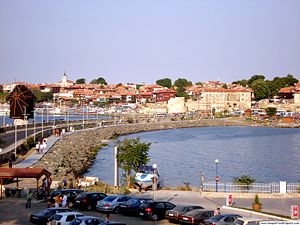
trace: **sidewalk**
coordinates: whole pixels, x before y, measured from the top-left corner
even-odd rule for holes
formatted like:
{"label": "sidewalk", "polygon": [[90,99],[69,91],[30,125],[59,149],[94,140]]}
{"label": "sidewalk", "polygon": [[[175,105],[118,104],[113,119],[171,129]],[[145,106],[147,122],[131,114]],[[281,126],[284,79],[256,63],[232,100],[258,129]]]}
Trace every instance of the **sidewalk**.
{"label": "sidewalk", "polygon": [[42,153],[37,154],[36,151],[31,151],[31,155],[30,153],[25,159],[18,163],[13,165],[14,168],[25,168],[30,167],[35,163],[41,158],[42,158],[47,151],[51,148],[56,141],[60,140],[60,136],[55,136],[53,135],[47,138],[47,144],[46,148],[44,148]]}

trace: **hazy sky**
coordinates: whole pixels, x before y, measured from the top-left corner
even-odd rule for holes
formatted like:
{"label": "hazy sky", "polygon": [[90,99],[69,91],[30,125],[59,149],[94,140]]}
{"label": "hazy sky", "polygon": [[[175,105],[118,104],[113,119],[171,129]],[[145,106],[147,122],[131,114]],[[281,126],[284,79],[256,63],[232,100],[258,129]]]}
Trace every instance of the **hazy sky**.
{"label": "hazy sky", "polygon": [[69,79],[86,78],[87,82],[95,78],[104,77],[108,83],[138,82],[154,83],[158,79],[169,77],[173,82],[178,78],[185,78],[193,82],[215,80],[226,82],[243,79],[248,79],[255,74],[263,74],[268,80],[276,76],[282,77],[291,74],[300,80],[300,0],[147,0],[105,0],[53,0],[49,1],[33,0],[0,0],[0,82],[24,81],[32,83],[55,82],[61,79],[62,74],[66,71]]}

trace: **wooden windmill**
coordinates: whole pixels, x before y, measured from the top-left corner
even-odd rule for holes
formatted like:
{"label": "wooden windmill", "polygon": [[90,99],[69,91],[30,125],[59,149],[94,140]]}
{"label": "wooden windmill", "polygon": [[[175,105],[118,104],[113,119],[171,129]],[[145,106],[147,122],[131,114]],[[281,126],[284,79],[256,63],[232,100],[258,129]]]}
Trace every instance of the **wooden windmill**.
{"label": "wooden windmill", "polygon": [[34,102],[36,98],[32,92],[24,85],[17,85],[7,98],[7,99],[10,103],[10,118],[17,119],[24,119],[25,115],[28,118],[33,118],[34,104]]}

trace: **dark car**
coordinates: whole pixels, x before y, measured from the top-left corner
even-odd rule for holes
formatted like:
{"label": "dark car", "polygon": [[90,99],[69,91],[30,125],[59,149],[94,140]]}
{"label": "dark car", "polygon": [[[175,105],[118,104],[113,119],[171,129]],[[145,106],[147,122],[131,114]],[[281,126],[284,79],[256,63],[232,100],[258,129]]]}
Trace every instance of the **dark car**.
{"label": "dark car", "polygon": [[237,218],[239,218],[243,217],[237,214],[220,214],[215,216],[214,216],[206,220],[204,220],[205,225],[223,225],[234,224],[237,220]]}
{"label": "dark car", "polygon": [[195,209],[203,209],[203,207],[198,205],[192,205],[188,206],[176,206],[174,209],[166,211],[165,218],[172,222],[177,222],[179,218],[179,216],[185,213]]}
{"label": "dark car", "polygon": [[130,199],[124,203],[120,204],[120,213],[127,215],[138,215],[139,211],[139,209],[140,205],[144,202],[153,202],[153,199],[149,198],[132,198]]}
{"label": "dark car", "polygon": [[212,210],[198,209],[194,209],[179,216],[179,223],[182,224],[191,224],[195,225],[203,224],[204,222],[204,220],[208,219],[214,216],[214,211]]}
{"label": "dark car", "polygon": [[47,224],[49,218],[53,215],[57,213],[64,212],[71,212],[71,210],[66,208],[47,208],[35,213],[30,215],[30,222],[36,224],[41,224],[39,225]]}
{"label": "dark car", "polygon": [[104,220],[98,217],[92,216],[82,216],[84,217],[79,217],[73,220],[70,224],[71,225],[98,225],[105,221]]}
{"label": "dark car", "polygon": [[177,206],[169,202],[163,201],[157,201],[155,202],[145,202],[141,204],[139,211],[139,215],[144,219],[150,219],[155,221],[159,219],[163,219],[167,210],[170,210],[176,207]]}
{"label": "dark car", "polygon": [[60,190],[55,190],[50,193],[48,200],[48,207],[54,206],[53,205],[55,201],[55,196],[58,195],[62,199],[64,193],[66,193],[67,197],[67,205],[69,208],[73,207],[75,200],[75,199],[79,194],[83,192],[83,190],[77,189],[58,189]]}
{"label": "dark car", "polygon": [[107,195],[103,193],[97,192],[83,192],[77,196],[75,200],[74,207],[79,209],[86,210],[92,210],[96,208],[97,201],[104,199]]}

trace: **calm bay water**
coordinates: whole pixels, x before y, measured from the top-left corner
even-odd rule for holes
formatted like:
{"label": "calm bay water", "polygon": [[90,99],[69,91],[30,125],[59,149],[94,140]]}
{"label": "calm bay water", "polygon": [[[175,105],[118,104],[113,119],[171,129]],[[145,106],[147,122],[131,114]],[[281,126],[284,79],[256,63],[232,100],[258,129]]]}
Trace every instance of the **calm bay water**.
{"label": "calm bay water", "polygon": [[[184,182],[190,182],[192,186],[199,186],[200,174],[204,172],[206,181],[214,181],[216,173],[216,168],[215,159],[219,159],[218,170],[218,174],[220,178],[220,182],[230,182],[235,177],[243,175],[249,175],[257,180],[257,182],[272,182],[277,181],[300,182],[300,129],[294,128],[238,127],[203,127],[201,128],[190,128],[148,132],[128,135],[127,138],[132,138],[139,137],[142,141],[151,143],[149,154],[150,158],[150,164],[156,163],[160,172],[164,178],[166,186],[182,186]],[[114,143],[113,143],[99,151],[94,164],[86,175],[96,176],[108,183],[113,184],[113,149]],[[121,140],[126,137],[120,137]]]}

